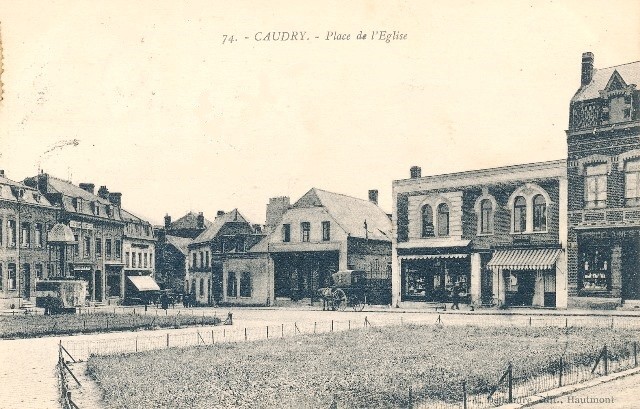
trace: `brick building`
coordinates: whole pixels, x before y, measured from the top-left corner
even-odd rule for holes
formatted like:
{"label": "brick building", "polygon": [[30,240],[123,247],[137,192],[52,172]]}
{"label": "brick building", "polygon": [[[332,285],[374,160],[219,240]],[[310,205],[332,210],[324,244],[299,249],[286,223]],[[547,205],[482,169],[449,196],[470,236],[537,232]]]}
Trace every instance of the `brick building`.
{"label": "brick building", "polygon": [[[390,303],[391,222],[389,217],[377,204],[377,191],[373,190],[369,192],[369,201],[313,188],[304,195],[292,206],[283,206],[289,199],[271,200],[267,209],[267,225],[274,225],[268,239],[268,253],[273,263],[274,287],[274,297],[295,300],[314,297],[317,289],[329,285],[331,274],[339,270],[356,269],[367,271],[369,282],[376,286],[371,290],[372,297],[369,301],[373,303]],[[276,210],[270,208],[271,204],[277,206]]]}
{"label": "brick building", "polygon": [[75,244],[69,248],[65,246],[61,246],[59,256],[63,261],[58,276],[75,278],[87,282],[87,302],[105,302],[109,293],[107,286],[107,276],[121,276],[124,264],[122,258],[123,232],[125,224],[118,203],[119,193],[110,194],[106,187],[102,186],[95,195],[94,191],[95,185],[91,183],[81,183],[77,186],[68,181],[62,180],[45,173],[25,179],[24,184],[36,190],[53,205],[59,209],[58,221],[69,228],[73,235]]}
{"label": "brick building", "polygon": [[188,247],[194,239],[206,230],[212,223],[205,218],[202,212],[197,214],[193,212],[190,212],[173,222],[171,216],[167,214],[164,218],[164,226],[158,226],[154,229],[154,233],[156,240],[155,263],[155,273],[156,281],[162,289],[168,289],[181,294],[184,290],[185,277],[188,270]]}
{"label": "brick building", "polygon": [[198,304],[265,304],[267,297],[265,293],[268,261],[267,257],[256,252],[250,252],[252,248],[266,236],[250,222],[236,209],[229,212],[219,211],[212,224],[189,245],[189,268],[185,281],[185,293],[190,293]]}
{"label": "brick building", "polygon": [[48,199],[37,190],[22,183],[13,181],[5,177],[4,171],[0,169],[0,308],[19,307],[33,304],[36,296],[36,281],[57,275],[57,268],[58,260],[55,253],[49,252],[48,239],[48,232],[55,226],[60,211],[50,203]]}
{"label": "brick building", "polygon": [[568,218],[568,269],[569,305],[577,307],[629,304],[638,303],[640,297],[640,93],[637,88],[640,78],[640,61],[599,69],[594,68],[594,57],[592,53],[583,53],[582,60],[580,87],[571,100],[569,126],[567,133],[568,156],[567,169],[569,195]]}
{"label": "brick building", "polygon": [[562,246],[566,241],[566,162],[560,160],[433,176],[421,177],[420,167],[412,167],[410,179],[393,181],[393,305],[406,306],[418,303],[449,301],[452,289],[457,283],[469,297],[468,301],[478,304],[494,301],[514,306],[566,307],[566,264]]}
{"label": "brick building", "polygon": [[[150,292],[161,290],[155,280],[155,246],[156,242],[152,226],[149,222],[123,209],[121,213],[123,221],[125,222],[123,240],[124,269],[122,274],[118,276],[107,276],[107,284],[110,291],[109,296],[122,298],[133,297],[144,299],[149,297]],[[120,205],[121,196],[117,196],[118,205]]]}

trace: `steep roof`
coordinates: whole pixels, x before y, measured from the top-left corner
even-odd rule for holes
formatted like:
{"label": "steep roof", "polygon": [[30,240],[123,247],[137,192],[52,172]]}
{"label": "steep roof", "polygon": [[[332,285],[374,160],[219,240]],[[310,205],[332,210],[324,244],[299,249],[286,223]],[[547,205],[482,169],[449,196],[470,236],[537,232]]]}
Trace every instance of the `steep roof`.
{"label": "steep roof", "polygon": [[195,239],[194,239],[193,243],[201,243],[209,241],[215,238],[220,230],[224,225],[225,223],[232,222],[238,222],[249,223],[240,212],[236,209],[233,210],[222,215],[217,217],[211,225]]}
{"label": "steep roof", "polygon": [[54,191],[70,197],[76,197],[88,201],[100,202],[106,205],[110,205],[109,200],[102,198],[83,189],[75,185],[70,182],[48,175],[48,192]]}
{"label": "steep roof", "polygon": [[330,192],[316,188],[312,188],[293,205],[293,208],[301,208],[322,206],[351,237],[366,238],[380,240],[391,240],[392,223],[387,214],[377,205],[369,201],[341,194]]}
{"label": "steep roof", "polygon": [[22,183],[14,181],[3,176],[0,176],[0,199],[12,201],[16,201],[19,194],[17,190],[22,190],[21,202],[36,205],[51,206],[50,202],[36,190]]}
{"label": "steep roof", "polygon": [[[194,212],[190,212],[171,223],[169,228],[170,230],[189,229],[197,229],[198,227],[197,219],[198,215]],[[205,228],[210,226],[213,223],[205,218],[204,223]]]}
{"label": "steep roof", "polygon": [[149,224],[151,223],[143,219],[124,209],[121,209],[121,215],[123,220],[126,221],[140,223],[144,223]]}
{"label": "steep roof", "polygon": [[192,243],[192,239],[188,238],[179,237],[179,236],[166,235],[166,241],[180,251],[183,255],[188,255],[188,245]]}
{"label": "steep roof", "polygon": [[593,71],[592,81],[578,90],[572,99],[572,102],[594,99],[599,97],[599,91],[604,90],[615,71],[617,71],[623,79],[627,85],[632,84],[640,85],[640,61],[636,61],[616,66],[599,69],[594,68]]}

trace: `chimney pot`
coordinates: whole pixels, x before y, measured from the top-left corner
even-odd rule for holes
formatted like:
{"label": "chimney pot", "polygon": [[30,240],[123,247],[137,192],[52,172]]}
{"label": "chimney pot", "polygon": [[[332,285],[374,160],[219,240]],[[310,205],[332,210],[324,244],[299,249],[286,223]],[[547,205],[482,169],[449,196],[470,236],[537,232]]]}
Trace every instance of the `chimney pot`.
{"label": "chimney pot", "polygon": [[581,82],[581,86],[588,85],[592,81],[593,73],[594,54],[590,52],[586,52],[582,54],[582,59]]}
{"label": "chimney pot", "polygon": [[94,194],[95,184],[91,183],[79,183],[79,187],[84,190],[92,194]]}
{"label": "chimney pot", "polygon": [[108,194],[108,198],[111,204],[115,206],[121,207],[121,203],[122,193],[118,192],[113,192]]}
{"label": "chimney pot", "polygon": [[413,178],[420,178],[421,176],[421,168],[418,166],[414,166],[410,168],[410,177]]}
{"label": "chimney pot", "polygon": [[220,210],[218,210],[216,216],[217,217],[223,216],[225,213],[224,211]]}
{"label": "chimney pot", "polygon": [[108,200],[109,194],[109,192],[106,186],[101,186],[99,190],[98,191],[98,196],[104,199]]}
{"label": "chimney pot", "polygon": [[0,175],[1,177],[5,177],[5,171],[2,169],[0,169]]}
{"label": "chimney pot", "polygon": [[378,203],[378,190],[370,190],[369,189],[368,194],[369,201],[377,205]]}
{"label": "chimney pot", "polygon": [[199,212],[198,216],[197,217],[197,228],[200,229],[204,229],[205,226],[203,212]]}

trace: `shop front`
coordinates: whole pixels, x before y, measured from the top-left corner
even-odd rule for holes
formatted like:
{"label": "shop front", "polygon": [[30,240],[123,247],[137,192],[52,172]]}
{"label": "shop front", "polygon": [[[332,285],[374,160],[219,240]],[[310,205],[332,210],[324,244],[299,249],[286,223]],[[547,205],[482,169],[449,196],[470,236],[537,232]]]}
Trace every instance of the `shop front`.
{"label": "shop front", "polygon": [[499,304],[514,307],[556,307],[557,290],[556,285],[558,270],[558,260],[563,250],[557,248],[542,248],[538,249],[512,249],[496,250],[486,267],[493,273],[493,294],[497,295]]}
{"label": "shop front", "polygon": [[450,302],[454,287],[458,285],[461,302],[469,302],[468,298],[471,288],[471,266],[469,254],[463,253],[448,253],[450,254],[404,255],[399,256],[401,275],[401,301],[432,302]]}
{"label": "shop front", "polygon": [[605,229],[598,231],[580,231],[578,235],[578,258],[577,296],[584,298],[612,299],[624,302],[640,302],[640,229]]}
{"label": "shop front", "polygon": [[316,292],[318,288],[330,286],[330,280],[331,274],[338,271],[339,261],[339,251],[320,251],[316,252],[292,252],[272,253],[272,257],[274,262],[274,270],[275,298],[287,298],[295,301],[304,298],[312,298],[316,297]]}

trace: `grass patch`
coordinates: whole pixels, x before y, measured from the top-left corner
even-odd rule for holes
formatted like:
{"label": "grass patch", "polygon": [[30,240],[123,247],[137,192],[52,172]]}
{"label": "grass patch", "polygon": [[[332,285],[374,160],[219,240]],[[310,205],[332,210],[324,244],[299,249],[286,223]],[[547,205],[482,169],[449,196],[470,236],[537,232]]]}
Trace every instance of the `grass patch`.
{"label": "grass patch", "polygon": [[216,325],[221,322],[220,318],[208,316],[201,317],[188,315],[182,316],[166,316],[100,313],[95,314],[44,315],[30,315],[0,316],[0,338],[27,338],[52,335],[65,335],[79,333],[87,333],[134,330],[139,329],[166,328],[201,325]]}
{"label": "grass patch", "polygon": [[338,396],[340,407],[373,408],[406,407],[408,386],[412,386],[416,399],[461,400],[461,381],[466,379],[469,393],[486,393],[503,371],[508,361],[528,372],[553,371],[553,363],[564,351],[591,363],[603,345],[607,342],[611,358],[628,356],[630,343],[637,338],[634,332],[622,330],[535,328],[422,327],[406,326],[402,327],[384,327],[321,335],[303,335],[288,339],[161,350],[142,353],[89,358],[88,372],[99,384],[105,404],[110,408],[153,407],[159,408],[224,407],[270,408],[277,407],[329,407],[334,394]]}

